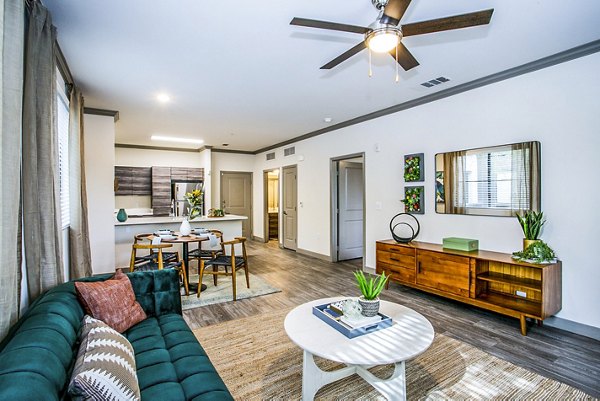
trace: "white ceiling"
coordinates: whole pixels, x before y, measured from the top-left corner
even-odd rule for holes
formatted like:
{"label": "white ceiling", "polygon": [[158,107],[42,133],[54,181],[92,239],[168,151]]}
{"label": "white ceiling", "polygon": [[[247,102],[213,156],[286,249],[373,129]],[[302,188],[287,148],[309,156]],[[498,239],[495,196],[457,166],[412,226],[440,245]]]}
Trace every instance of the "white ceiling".
{"label": "white ceiling", "polygon": [[[214,2],[191,0],[44,0],[58,29],[58,39],[77,84],[82,87],[87,106],[120,111],[115,142],[125,144],[190,147],[190,145],[149,141],[152,134],[204,139],[205,144],[221,148],[223,143],[229,143],[229,149],[252,151],[375,111],[401,103],[600,39],[600,1],[518,0],[413,0],[401,23],[414,22],[491,8],[495,9],[490,25],[404,38],[403,42],[422,65],[408,72],[400,70],[400,83],[394,83],[395,62],[388,54],[373,55],[373,77],[368,77],[368,52],[364,51],[329,71],[318,68],[361,41],[362,35],[292,26],[288,24],[294,16],[366,26],[376,18],[377,13],[369,0],[269,0]],[[428,89],[419,84],[440,76],[450,77],[451,82]],[[168,93],[172,99],[168,104],[158,104],[156,94]],[[325,116],[334,119],[329,124],[324,122]]]}

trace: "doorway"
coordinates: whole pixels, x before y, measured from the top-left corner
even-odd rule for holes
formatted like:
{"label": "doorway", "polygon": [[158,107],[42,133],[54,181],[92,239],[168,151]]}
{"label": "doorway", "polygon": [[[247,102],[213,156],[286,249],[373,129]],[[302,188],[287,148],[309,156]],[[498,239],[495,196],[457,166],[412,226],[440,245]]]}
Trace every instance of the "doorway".
{"label": "doorway", "polygon": [[333,262],[364,258],[365,226],[365,182],[364,153],[331,159],[331,211],[332,221],[331,228],[332,232],[331,254]]}
{"label": "doorway", "polygon": [[292,250],[297,250],[297,165],[291,166],[283,167],[282,172],[282,190],[283,194],[282,205],[282,229],[283,247]]}
{"label": "doorway", "polygon": [[252,232],[252,172],[235,172],[221,171],[220,183],[221,207],[226,213],[244,216],[249,218],[242,221],[242,237],[251,238]]}
{"label": "doorway", "polygon": [[263,173],[264,201],[264,242],[275,241],[279,241],[279,177],[280,169],[275,169],[273,170],[265,170]]}

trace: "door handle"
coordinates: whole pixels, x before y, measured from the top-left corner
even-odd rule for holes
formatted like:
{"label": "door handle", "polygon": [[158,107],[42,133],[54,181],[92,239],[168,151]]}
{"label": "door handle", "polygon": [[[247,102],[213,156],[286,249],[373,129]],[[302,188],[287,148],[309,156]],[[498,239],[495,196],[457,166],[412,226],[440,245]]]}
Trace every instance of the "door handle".
{"label": "door handle", "polygon": [[284,213],[282,214],[287,215],[287,212],[285,211],[282,212]]}

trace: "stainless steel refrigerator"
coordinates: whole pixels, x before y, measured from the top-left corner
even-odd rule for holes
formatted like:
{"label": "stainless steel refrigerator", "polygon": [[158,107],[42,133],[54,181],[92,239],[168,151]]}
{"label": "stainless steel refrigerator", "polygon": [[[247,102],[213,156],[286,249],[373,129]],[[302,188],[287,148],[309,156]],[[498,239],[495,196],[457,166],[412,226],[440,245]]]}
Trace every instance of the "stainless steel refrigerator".
{"label": "stainless steel refrigerator", "polygon": [[[192,192],[194,190],[198,189],[202,189],[202,182],[173,182],[171,185],[171,195],[174,212],[174,216],[187,216],[189,213],[189,205],[185,197],[186,193]],[[202,215],[204,214],[204,210],[202,210]]]}

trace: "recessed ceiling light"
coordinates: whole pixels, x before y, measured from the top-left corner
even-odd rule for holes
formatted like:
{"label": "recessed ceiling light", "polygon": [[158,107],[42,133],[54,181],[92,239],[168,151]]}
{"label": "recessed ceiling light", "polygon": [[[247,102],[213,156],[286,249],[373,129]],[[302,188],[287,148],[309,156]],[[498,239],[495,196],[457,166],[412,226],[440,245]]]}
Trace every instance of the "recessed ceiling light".
{"label": "recessed ceiling light", "polygon": [[171,100],[170,96],[164,93],[160,93],[162,94],[158,94],[156,97],[157,100],[162,103],[166,103],[170,101]]}
{"label": "recessed ceiling light", "polygon": [[328,123],[332,122],[332,118],[330,117],[326,117],[322,120],[327,123]]}
{"label": "recessed ceiling light", "polygon": [[166,136],[156,135],[151,135],[151,140],[159,141],[176,142],[185,143],[200,144],[204,143],[204,140],[199,139],[183,138]]}

